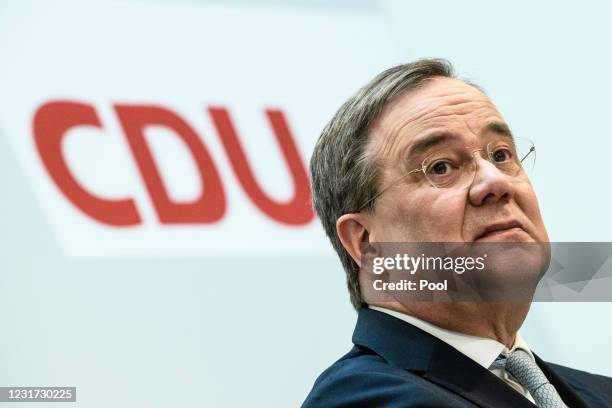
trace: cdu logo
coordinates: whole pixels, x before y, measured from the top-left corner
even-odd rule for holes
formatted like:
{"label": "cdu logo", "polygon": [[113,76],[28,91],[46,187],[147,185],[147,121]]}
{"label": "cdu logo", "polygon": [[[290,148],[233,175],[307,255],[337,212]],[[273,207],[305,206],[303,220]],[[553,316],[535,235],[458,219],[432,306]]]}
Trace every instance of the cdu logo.
{"label": "cdu logo", "polygon": [[[168,108],[157,105],[114,104],[112,108],[121,126],[122,131],[160,224],[211,224],[219,222],[226,215],[227,201],[224,184],[217,167],[215,159],[202,139],[188,122],[177,113]],[[100,131],[100,137],[104,137],[105,128],[94,105],[75,100],[52,100],[42,104],[35,112],[32,125],[36,149],[42,163],[50,178],[66,199],[85,215],[98,222],[114,227],[127,227],[140,225],[143,221],[136,203],[132,196],[115,199],[97,195],[79,182],[64,155],[62,142],[69,131],[84,127],[94,128]],[[278,223],[296,226],[310,223],[314,217],[310,201],[310,186],[305,166],[285,116],[280,109],[265,109],[265,114],[272,134],[278,145],[293,187],[293,194],[288,201],[282,202],[271,197],[264,191],[255,176],[229,112],[226,107],[210,106],[206,111],[220,140],[235,176],[246,195],[261,213]],[[146,129],[152,126],[168,128],[186,148],[197,170],[199,195],[191,201],[177,201],[170,196],[146,137]]]}
{"label": "cdu logo", "polygon": [[0,137],[5,138],[36,207],[28,206],[42,215],[36,228],[49,229],[60,252],[69,257],[232,257],[327,256],[333,254],[312,209],[307,163],[321,129],[351,92],[377,72],[397,62],[400,57],[387,22],[381,14],[338,13],[330,26],[328,12],[321,8],[302,14],[286,8],[255,9],[244,6],[168,4],[158,6],[101,2],[83,5],[75,1],[64,7],[37,0],[36,7],[25,6],[0,13],[0,46],[5,64],[0,64]]}

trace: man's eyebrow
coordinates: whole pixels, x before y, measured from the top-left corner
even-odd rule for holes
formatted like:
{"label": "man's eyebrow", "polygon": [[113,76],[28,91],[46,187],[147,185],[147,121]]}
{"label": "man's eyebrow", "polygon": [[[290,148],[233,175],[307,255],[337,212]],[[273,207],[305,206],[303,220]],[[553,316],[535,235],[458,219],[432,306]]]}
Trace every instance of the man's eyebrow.
{"label": "man's eyebrow", "polygon": [[409,158],[415,155],[421,154],[429,149],[434,146],[440,145],[449,140],[455,139],[459,136],[449,132],[443,132],[441,133],[435,133],[431,135],[425,137],[417,141],[411,145],[406,153],[405,157]]}
{"label": "man's eyebrow", "polygon": [[514,139],[514,138],[510,129],[506,123],[497,121],[494,121],[487,124],[483,129],[482,134],[491,133],[496,133],[496,134]]}
{"label": "man's eyebrow", "polygon": [[[444,132],[436,132],[417,141],[410,146],[404,157],[410,158],[414,155],[418,155],[437,145],[440,145],[449,140],[458,139],[459,136],[451,132]],[[512,133],[508,125],[503,122],[497,121],[487,123],[481,132],[481,136],[490,133],[494,133],[504,137],[507,137],[514,140]]]}

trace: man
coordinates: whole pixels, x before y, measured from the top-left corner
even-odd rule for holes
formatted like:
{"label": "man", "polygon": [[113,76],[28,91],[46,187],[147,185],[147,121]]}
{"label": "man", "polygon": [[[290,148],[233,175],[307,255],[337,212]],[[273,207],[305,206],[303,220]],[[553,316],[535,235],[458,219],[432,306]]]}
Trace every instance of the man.
{"label": "man", "polygon": [[[358,312],[358,321],[353,336],[354,348],[324,372],[316,381],[303,407],[612,407],[612,379],[544,362],[531,351],[518,332],[529,310],[530,299],[519,302],[414,302],[364,296],[371,281],[360,268],[365,244],[383,242],[547,243],[548,239],[535,194],[522,165],[523,157],[515,158],[513,137],[508,126],[489,98],[475,86],[456,79],[448,62],[439,60],[421,60],[414,63],[397,66],[380,74],[344,104],[323,131],[311,160],[314,206],[346,272],[351,301]],[[435,155],[449,150],[465,152],[459,164]],[[516,166],[514,171],[505,171],[507,163]]]}

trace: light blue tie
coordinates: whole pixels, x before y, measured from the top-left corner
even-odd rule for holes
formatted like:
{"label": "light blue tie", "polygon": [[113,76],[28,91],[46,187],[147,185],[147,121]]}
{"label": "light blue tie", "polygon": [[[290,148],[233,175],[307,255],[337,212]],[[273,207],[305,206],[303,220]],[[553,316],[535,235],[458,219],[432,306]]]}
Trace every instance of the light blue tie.
{"label": "light blue tie", "polygon": [[566,408],[566,406],[555,388],[548,380],[531,356],[525,351],[521,349],[517,349],[509,354],[502,352],[498,358],[493,363],[489,369],[503,368],[519,383],[530,392],[539,408]]}

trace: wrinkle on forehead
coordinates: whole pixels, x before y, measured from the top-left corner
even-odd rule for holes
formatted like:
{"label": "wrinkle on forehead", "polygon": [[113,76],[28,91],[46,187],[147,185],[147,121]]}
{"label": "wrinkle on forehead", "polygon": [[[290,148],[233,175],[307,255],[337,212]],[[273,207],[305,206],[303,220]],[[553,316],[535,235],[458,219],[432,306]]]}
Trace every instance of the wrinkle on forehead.
{"label": "wrinkle on forehead", "polygon": [[483,125],[488,119],[493,118],[504,121],[493,104],[483,92],[461,81],[448,78],[435,78],[423,86],[400,96],[384,108],[379,117],[370,130],[370,139],[367,149],[367,155],[381,165],[383,171],[388,170],[388,166],[396,161],[409,143],[410,139],[430,129],[436,128],[460,131],[460,127],[467,128],[472,134],[477,134],[479,125]]}

